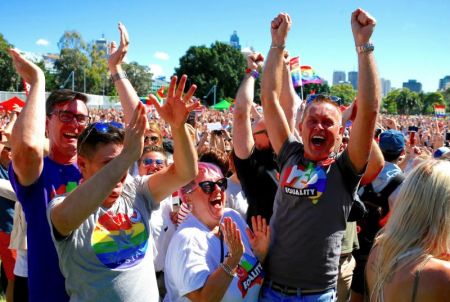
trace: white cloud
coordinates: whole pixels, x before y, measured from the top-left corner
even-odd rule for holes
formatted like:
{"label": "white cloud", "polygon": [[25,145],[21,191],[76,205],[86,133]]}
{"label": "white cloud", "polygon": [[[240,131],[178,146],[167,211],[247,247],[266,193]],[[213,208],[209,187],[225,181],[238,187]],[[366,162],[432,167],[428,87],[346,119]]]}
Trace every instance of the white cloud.
{"label": "white cloud", "polygon": [[154,64],[149,64],[149,66],[151,73],[155,76],[163,75],[163,69],[160,65]]}
{"label": "white cloud", "polygon": [[36,45],[44,46],[48,46],[49,45],[49,41],[41,38],[36,41]]}
{"label": "white cloud", "polygon": [[169,55],[167,53],[160,51],[159,51],[155,53],[154,56],[157,59],[166,61],[169,60]]}

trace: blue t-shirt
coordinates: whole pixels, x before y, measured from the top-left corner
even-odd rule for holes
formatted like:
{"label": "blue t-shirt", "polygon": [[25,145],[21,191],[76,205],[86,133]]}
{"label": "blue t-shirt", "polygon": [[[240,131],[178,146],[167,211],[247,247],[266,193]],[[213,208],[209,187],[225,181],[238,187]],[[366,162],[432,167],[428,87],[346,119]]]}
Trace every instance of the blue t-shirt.
{"label": "blue t-shirt", "polygon": [[[13,225],[14,211],[15,202],[9,199],[0,196],[0,231],[9,234],[11,233]],[[5,169],[1,164],[0,166],[0,178],[2,179],[9,180],[9,177],[7,169]]]}
{"label": "blue t-shirt", "polygon": [[75,164],[63,165],[57,163],[45,156],[44,161],[43,171],[37,180],[32,184],[26,187],[23,186],[17,181],[12,164],[9,171],[10,180],[20,202],[21,202],[27,223],[28,263],[29,293],[29,301],[69,301],[69,298],[65,290],[64,279],[60,271],[56,250],[52,240],[46,214],[46,209],[50,201],[56,196],[64,194],[71,191],[78,185],[81,175],[78,168]]}

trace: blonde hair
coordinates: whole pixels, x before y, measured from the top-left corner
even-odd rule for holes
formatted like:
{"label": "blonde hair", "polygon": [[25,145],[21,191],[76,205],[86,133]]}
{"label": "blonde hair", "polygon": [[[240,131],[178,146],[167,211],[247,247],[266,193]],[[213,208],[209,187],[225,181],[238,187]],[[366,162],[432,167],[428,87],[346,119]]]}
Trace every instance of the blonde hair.
{"label": "blonde hair", "polygon": [[378,250],[375,262],[377,270],[373,287],[370,294],[370,301],[383,301],[382,293],[385,281],[406,266],[410,264],[422,265],[429,256],[439,257],[447,253],[450,249],[450,162],[443,160],[427,160],[418,165],[408,176],[402,186],[388,222],[377,237],[375,244]]}

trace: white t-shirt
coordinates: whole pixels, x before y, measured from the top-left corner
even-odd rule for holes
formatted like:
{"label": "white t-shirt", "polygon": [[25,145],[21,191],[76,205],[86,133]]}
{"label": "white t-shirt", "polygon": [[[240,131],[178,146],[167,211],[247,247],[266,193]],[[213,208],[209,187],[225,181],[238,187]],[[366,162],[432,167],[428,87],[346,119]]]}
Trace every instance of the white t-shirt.
{"label": "white t-shirt", "polygon": [[241,215],[244,220],[246,220],[247,216],[248,203],[240,183],[236,183],[230,178],[228,178],[228,186],[226,192],[226,207],[231,208],[237,211]]}
{"label": "white t-shirt", "polygon": [[172,203],[172,197],[170,196],[162,201],[161,201],[159,209],[152,211],[150,221],[151,227],[151,231],[154,241],[156,252],[154,255],[154,264],[156,272],[163,271],[168,246],[172,237],[176,230],[175,226],[172,222],[170,218],[170,214],[173,208]]}
{"label": "white t-shirt", "polygon": [[[221,240],[215,235],[193,215],[189,214],[185,221],[181,224],[172,239],[170,243],[166,257],[165,270],[165,281],[167,290],[167,294],[164,301],[176,302],[181,301],[190,301],[184,296],[187,294],[203,287],[208,277],[219,267],[221,255]],[[231,209],[225,209],[224,217],[231,217],[238,227],[241,233],[244,246],[244,252],[237,270],[237,276],[234,277],[221,301],[258,301],[259,292],[263,282],[264,274],[261,264],[254,255],[245,232],[247,225],[238,213]],[[227,255],[228,251],[227,245],[223,241],[223,255]]]}

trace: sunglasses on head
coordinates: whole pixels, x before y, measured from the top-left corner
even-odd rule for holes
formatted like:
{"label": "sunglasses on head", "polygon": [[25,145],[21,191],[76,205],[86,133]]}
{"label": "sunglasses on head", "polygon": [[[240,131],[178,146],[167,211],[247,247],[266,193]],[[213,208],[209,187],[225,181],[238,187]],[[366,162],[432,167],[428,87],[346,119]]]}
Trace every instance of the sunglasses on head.
{"label": "sunglasses on head", "polygon": [[159,137],[155,136],[146,136],[144,140],[145,143],[147,143],[151,140],[153,143],[157,143],[159,141]]}
{"label": "sunglasses on head", "polygon": [[96,129],[97,132],[106,134],[107,133],[108,133],[112,126],[113,127],[119,129],[124,129],[123,124],[116,122],[109,122],[105,123],[101,122],[97,122],[92,124],[91,124],[84,130],[86,131],[87,130],[88,131],[78,146],[78,152],[79,154],[82,147],[82,146],[85,142],[94,129]]}
{"label": "sunglasses on head", "polygon": [[318,101],[327,99],[330,100],[340,106],[344,104],[343,103],[342,99],[336,96],[320,94],[311,94],[307,96],[306,104],[310,104],[312,102],[316,100],[318,100]]}
{"label": "sunglasses on head", "polygon": [[220,191],[225,191],[227,188],[227,179],[225,178],[221,178],[215,182],[213,181],[205,181],[198,183],[198,185],[202,190],[205,194],[211,194],[214,190],[216,185],[222,190]]}
{"label": "sunglasses on head", "polygon": [[164,160],[160,159],[154,159],[156,160],[149,158],[143,160],[144,165],[150,165],[154,163],[157,165],[162,165],[164,164]]}

